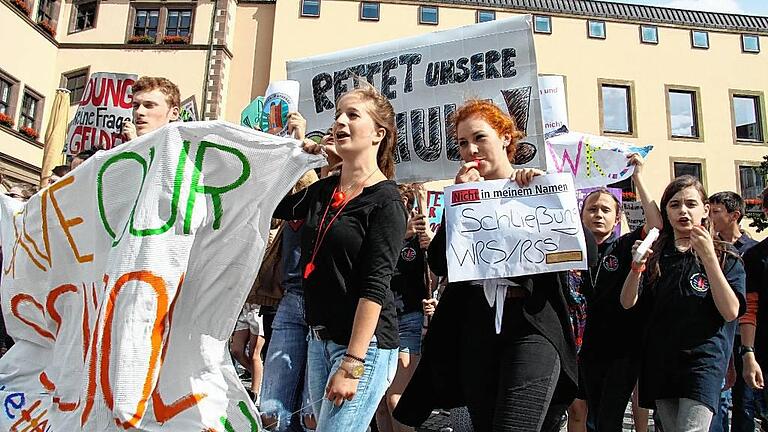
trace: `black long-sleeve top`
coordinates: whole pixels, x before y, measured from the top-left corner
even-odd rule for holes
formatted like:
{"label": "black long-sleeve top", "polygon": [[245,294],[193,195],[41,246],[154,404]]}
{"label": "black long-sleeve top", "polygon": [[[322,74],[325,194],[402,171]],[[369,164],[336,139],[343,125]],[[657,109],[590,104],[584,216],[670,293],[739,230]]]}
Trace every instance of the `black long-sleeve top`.
{"label": "black long-sleeve top", "polygon": [[[406,214],[395,181],[383,181],[365,188],[343,208],[320,244],[314,259],[315,268],[303,282],[307,323],[311,326],[324,326],[335,343],[348,346],[359,299],[365,298],[383,306],[375,331],[378,348],[393,349],[399,346],[397,318],[393,294],[390,288],[390,282],[406,230]],[[316,242],[338,211],[334,208],[329,209],[322,228],[319,227],[339,180],[339,176],[331,176],[315,183],[303,191],[283,198],[274,213],[275,218],[287,220],[305,219],[305,223],[301,238],[301,270],[310,262]]]}
{"label": "black long-sleeve top", "polygon": [[[418,425],[426,419],[434,407],[451,408],[465,405],[466,401],[456,377],[461,366],[459,359],[461,347],[457,339],[462,323],[469,319],[477,319],[466,306],[469,297],[481,289],[468,282],[453,282],[449,281],[422,345],[422,358],[394,413],[394,417],[403,424]],[[525,320],[540,334],[547,338],[557,351],[560,359],[561,371],[553,398],[553,403],[569,405],[576,393],[577,383],[576,350],[565,297],[568,289],[566,272],[554,272],[511,278],[516,285],[526,291],[522,312]],[[431,242],[428,252],[430,269],[439,276],[448,274],[446,250],[445,220]],[[593,236],[586,235],[588,260],[593,263],[596,250]],[[494,331],[493,323],[489,323],[487,331]],[[478,356],[487,355],[479,351]]]}

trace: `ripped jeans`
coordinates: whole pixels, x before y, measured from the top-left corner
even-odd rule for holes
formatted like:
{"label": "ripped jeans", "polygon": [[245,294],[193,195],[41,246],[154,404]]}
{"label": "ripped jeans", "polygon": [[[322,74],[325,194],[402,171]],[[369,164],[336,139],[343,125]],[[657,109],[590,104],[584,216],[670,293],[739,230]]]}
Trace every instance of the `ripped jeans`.
{"label": "ripped jeans", "polygon": [[269,431],[290,432],[301,432],[308,430],[302,426],[301,417],[312,413],[306,376],[307,353],[308,345],[307,341],[308,329],[304,315],[303,294],[299,286],[298,290],[288,289],[279,305],[272,326],[272,336],[268,349],[264,366],[265,373],[262,386],[260,412],[276,419],[277,424],[268,428]]}

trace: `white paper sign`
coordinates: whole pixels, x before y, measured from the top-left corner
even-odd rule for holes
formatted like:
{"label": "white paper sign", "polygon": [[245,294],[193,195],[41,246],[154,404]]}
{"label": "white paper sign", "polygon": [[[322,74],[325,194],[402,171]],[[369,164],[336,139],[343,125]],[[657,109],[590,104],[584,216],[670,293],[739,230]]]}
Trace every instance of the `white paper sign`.
{"label": "white paper sign", "polygon": [[630,230],[633,231],[645,224],[645,217],[641,202],[639,201],[624,201],[622,204],[626,219]]}
{"label": "white paper sign", "polygon": [[107,150],[123,143],[122,128],[123,123],[133,119],[132,104],[132,86],[139,76],[132,74],[98,72],[90,75],[74,118],[70,123],[68,129],[65,149],[67,154],[74,155],[85,150],[94,148]]}
{"label": "white paper sign", "polygon": [[298,111],[298,103],[300,88],[300,83],[292,80],[284,80],[270,83],[267,89],[261,119],[261,130],[274,135],[285,136],[287,133],[287,118],[289,113]]}
{"label": "white paper sign", "polygon": [[572,176],[565,174],[553,174],[534,178],[529,187],[521,187],[510,180],[497,180],[453,185],[445,189],[447,237],[446,246],[449,280],[453,282],[517,276],[574,269],[587,269],[586,246]]}
{"label": "white paper sign", "polygon": [[322,158],[302,152],[297,141],[272,136],[220,121],[214,122],[176,122],[110,151],[99,152],[56,183],[38,193],[19,211],[11,198],[0,196],[3,265],[2,308],[7,330],[16,343],[0,361],[0,397],[6,409],[0,411],[0,431],[23,431],[255,431],[262,430],[259,414],[242,385],[231,362],[227,344],[264,253],[272,213],[278,202],[306,170],[322,164]]}
{"label": "white paper sign", "polygon": [[545,135],[564,127],[568,128],[568,116],[564,77],[560,75],[544,75],[539,77],[539,85],[540,101],[542,113],[543,129]]}
{"label": "white paper sign", "polygon": [[395,154],[396,178],[400,182],[423,181],[452,178],[456,175],[460,158],[455,133],[448,120],[459,105],[471,98],[492,100],[515,119],[519,128],[527,132],[527,137],[519,142],[518,163],[533,167],[544,167],[543,142],[536,63],[530,16],[522,16],[478,24],[396,40],[294,61],[287,62],[287,76],[301,83],[299,110],[308,121],[308,138],[321,136],[331,125],[334,118],[336,100],[344,93],[359,84],[355,77],[360,77],[368,81],[390,100],[395,110],[398,142]]}
{"label": "white paper sign", "polygon": [[572,173],[575,185],[578,189],[601,186],[616,183],[631,177],[635,168],[629,163],[627,156],[633,153],[637,153],[646,158],[654,146],[646,146],[640,147],[609,138],[580,133],[572,132],[548,138],[545,143],[547,163],[547,172],[552,173]]}

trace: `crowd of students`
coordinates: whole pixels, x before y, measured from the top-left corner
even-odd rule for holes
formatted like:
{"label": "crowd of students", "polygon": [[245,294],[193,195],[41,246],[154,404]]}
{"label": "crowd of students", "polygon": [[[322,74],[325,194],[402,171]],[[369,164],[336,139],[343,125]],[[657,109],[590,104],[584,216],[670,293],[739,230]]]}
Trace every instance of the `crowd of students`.
{"label": "crowd of students", "polygon": [[[251,391],[267,431],[366,431],[372,422],[382,432],[414,431],[437,407],[468,413],[471,425],[455,425],[455,431],[557,431],[567,410],[569,431],[621,431],[626,405],[633,399],[636,430],[648,429],[648,409],[655,409],[657,426],[668,432],[728,430],[727,391],[733,386],[733,430],[753,430],[755,412],[760,410],[764,382],[760,363],[768,360],[768,295],[761,295],[768,275],[768,239],[758,244],[739,229],[745,211],[743,199],[731,191],[708,196],[699,180],[686,175],[670,181],[658,203],[646,188],[644,161],[638,154],[627,157],[634,169],[633,182],[645,214],[645,225],[623,235],[615,235],[622,216],[619,201],[606,189],[595,190],[584,199],[581,216],[587,242],[588,270],[461,282],[447,280],[446,233],[442,225],[432,238],[419,203],[423,188],[417,184],[395,184],[396,115],[389,101],[370,86],[363,85],[339,97],[334,122],[319,143],[304,138],[307,123],[297,112],[289,115],[287,132],[302,141],[305,152],[325,155],[329,164],[318,172],[308,171],[275,209],[271,242],[231,339],[232,357],[251,373]],[[472,100],[458,108],[452,119],[462,160],[455,183],[508,179],[525,187],[544,171],[514,168],[517,141],[524,136],[511,118],[491,102]],[[179,89],[165,78],[141,77],[133,87],[134,122],[123,125],[127,140],[140,136],[179,118]],[[653,228],[660,236],[644,254],[637,248]],[[72,170],[93,153],[88,151],[73,158]],[[263,320],[265,308],[277,308],[271,324]],[[49,181],[55,182],[69,167],[59,167]],[[768,215],[768,189],[762,193],[764,210]]]}

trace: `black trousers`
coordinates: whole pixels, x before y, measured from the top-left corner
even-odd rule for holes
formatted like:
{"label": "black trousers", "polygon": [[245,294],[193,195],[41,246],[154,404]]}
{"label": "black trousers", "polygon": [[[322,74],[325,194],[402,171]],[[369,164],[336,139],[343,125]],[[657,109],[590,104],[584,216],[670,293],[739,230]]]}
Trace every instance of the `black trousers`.
{"label": "black trousers", "polygon": [[605,360],[582,359],[579,372],[583,377],[582,381],[586,386],[585,390],[588,407],[587,429],[591,432],[621,432],[623,427],[623,419],[626,408],[638,378],[639,366],[639,358],[629,356],[624,358]]}
{"label": "black trousers", "polygon": [[529,325],[522,315],[522,301],[515,299],[506,299],[501,334],[495,334],[494,311],[487,304],[481,305],[473,304],[463,323],[460,338],[462,346],[460,380],[475,431],[509,431],[522,432],[557,431],[563,414],[567,407],[563,405],[554,406],[550,405],[561,370],[559,357],[553,345]]}

